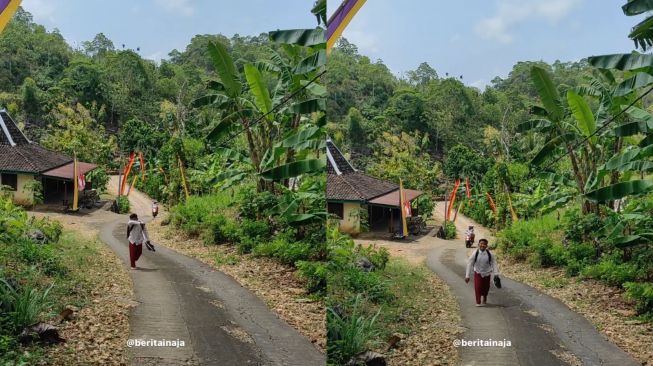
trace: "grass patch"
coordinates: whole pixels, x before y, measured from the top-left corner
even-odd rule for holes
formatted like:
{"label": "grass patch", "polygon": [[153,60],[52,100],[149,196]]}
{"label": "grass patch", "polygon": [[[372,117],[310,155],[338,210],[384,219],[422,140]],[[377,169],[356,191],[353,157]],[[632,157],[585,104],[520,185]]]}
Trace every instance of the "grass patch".
{"label": "grass patch", "polygon": [[220,266],[223,265],[236,265],[240,263],[240,258],[236,255],[232,254],[228,254],[218,253],[215,256],[215,261],[216,265]]}

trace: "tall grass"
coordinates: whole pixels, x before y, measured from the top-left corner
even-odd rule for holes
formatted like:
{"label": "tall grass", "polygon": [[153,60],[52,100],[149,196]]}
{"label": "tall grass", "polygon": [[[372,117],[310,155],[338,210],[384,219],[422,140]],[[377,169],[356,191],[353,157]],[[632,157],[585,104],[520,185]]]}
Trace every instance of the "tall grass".
{"label": "tall grass", "polygon": [[350,315],[330,307],[328,309],[327,319],[328,337],[328,347],[329,363],[340,364],[344,364],[355,355],[368,349],[371,342],[377,338],[378,332],[375,328],[375,323],[381,311],[381,308],[373,316],[365,316],[360,309],[362,303],[361,296],[359,293],[354,300],[352,305]]}
{"label": "tall grass", "polygon": [[39,316],[52,305],[49,299],[49,294],[53,284],[43,290],[29,285],[24,285],[16,288],[10,284],[4,279],[0,279],[0,303],[5,310],[10,324],[14,327],[14,331],[19,332],[25,327],[33,324],[39,321]]}

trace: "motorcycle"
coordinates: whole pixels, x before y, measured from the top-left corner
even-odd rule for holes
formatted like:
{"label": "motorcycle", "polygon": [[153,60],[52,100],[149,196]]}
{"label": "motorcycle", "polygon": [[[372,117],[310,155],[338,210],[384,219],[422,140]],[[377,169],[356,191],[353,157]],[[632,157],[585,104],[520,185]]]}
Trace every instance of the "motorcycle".
{"label": "motorcycle", "polygon": [[466,248],[471,248],[474,243],[475,239],[475,234],[466,234],[465,237],[465,244]]}

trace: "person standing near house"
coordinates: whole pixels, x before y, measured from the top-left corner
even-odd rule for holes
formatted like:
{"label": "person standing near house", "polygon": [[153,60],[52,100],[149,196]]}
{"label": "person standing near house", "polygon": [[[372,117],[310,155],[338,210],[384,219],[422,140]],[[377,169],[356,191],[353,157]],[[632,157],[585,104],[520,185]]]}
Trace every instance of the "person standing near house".
{"label": "person standing near house", "polygon": [[142,248],[144,243],[149,244],[148,234],[144,223],[139,220],[137,214],[134,213],[129,216],[130,219],[127,226],[127,238],[129,242],[129,246],[130,260],[131,269],[137,269],[136,262],[142,254]]}
{"label": "person standing near house", "polygon": [[494,255],[487,249],[488,245],[488,239],[480,239],[478,242],[478,249],[473,252],[468,261],[466,271],[465,281],[467,284],[473,271],[474,279],[474,283],[476,302],[476,306],[484,306],[487,301],[487,297],[489,292],[491,276],[493,275],[497,276],[499,272],[495,255]]}

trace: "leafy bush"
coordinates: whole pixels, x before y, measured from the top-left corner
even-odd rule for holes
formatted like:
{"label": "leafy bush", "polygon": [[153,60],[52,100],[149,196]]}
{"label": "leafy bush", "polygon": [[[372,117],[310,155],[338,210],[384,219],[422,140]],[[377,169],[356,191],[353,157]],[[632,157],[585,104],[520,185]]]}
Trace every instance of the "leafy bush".
{"label": "leafy bush", "polygon": [[[197,236],[203,233],[210,226],[212,222],[219,226],[221,219],[215,217],[220,216],[225,217],[225,211],[229,211],[232,202],[231,197],[225,194],[216,194],[205,196],[192,196],[182,204],[177,205],[171,209],[170,219],[172,224],[190,236]],[[227,230],[233,238],[233,234],[231,230]]]}
{"label": "leafy bush", "polygon": [[445,221],[444,225],[445,237],[448,240],[455,239],[457,235],[455,223],[451,221]]}
{"label": "leafy bush", "polygon": [[282,263],[294,265],[297,261],[310,259],[315,256],[314,250],[311,245],[302,241],[296,241],[289,239],[287,235],[279,235],[271,242],[262,243],[256,246],[253,252],[259,256],[264,256],[273,257],[279,259]]}
{"label": "leafy bush", "polygon": [[[520,220],[513,223],[508,227],[502,230],[498,233],[499,247],[510,257],[517,260],[529,260],[534,266],[551,265],[557,262],[562,263],[561,254],[559,248],[552,249],[550,252],[546,252],[556,240],[558,233],[558,223],[556,219],[553,215],[542,216],[542,217],[530,220]],[[529,259],[532,255],[533,259]]]}
{"label": "leafy bush", "polygon": [[240,227],[241,229],[242,238],[247,238],[254,239],[260,241],[264,241],[270,238],[271,233],[268,224],[264,222],[247,219],[242,222]]}
{"label": "leafy bush", "polygon": [[355,251],[359,256],[366,257],[375,267],[375,269],[380,270],[385,268],[388,261],[389,261],[390,255],[387,249],[383,247],[369,246],[365,247],[361,245],[357,245]]}
{"label": "leafy bush", "polygon": [[653,317],[653,284],[649,283],[643,283],[627,282],[623,285],[626,290],[626,296],[630,299],[634,301],[636,305],[636,309],[639,314],[646,315],[649,317]]}
{"label": "leafy bush", "polygon": [[14,249],[17,257],[25,263],[29,265],[32,265],[42,270],[47,275],[65,274],[65,267],[61,264],[61,259],[59,255],[52,246],[47,245],[37,244],[26,238],[20,238],[15,244]]}
{"label": "leafy bush", "polygon": [[116,198],[116,200],[118,207],[118,212],[121,214],[125,214],[130,212],[130,205],[129,200],[127,196],[121,195]]}
{"label": "leafy bush", "polygon": [[278,198],[268,191],[259,193],[252,187],[243,188],[239,193],[240,196],[239,201],[241,204],[239,213],[242,218],[253,220],[259,220],[272,215],[276,206],[277,206],[279,202]]}
{"label": "leafy bush", "polygon": [[86,175],[86,181],[92,184],[92,188],[96,190],[101,193],[105,192],[110,178],[102,167],[98,167],[93,170]]}
{"label": "leafy bush", "polygon": [[206,229],[203,230],[202,237],[203,241],[206,245],[219,244],[230,242],[234,243],[238,241],[238,225],[219,214],[208,216],[205,221]]}
{"label": "leafy bush", "polygon": [[564,227],[565,238],[570,241],[578,243],[585,242],[597,236],[604,224],[602,219],[597,214],[593,213],[582,215],[579,209],[573,209],[565,212],[564,216],[565,228]]}
{"label": "leafy bush", "polygon": [[328,364],[332,364],[341,365],[346,363],[354,356],[366,350],[369,344],[378,334],[374,327],[376,320],[380,314],[380,310],[373,316],[365,316],[360,309],[361,305],[361,295],[357,295],[347,315],[346,309],[337,309],[330,306],[327,311]]}
{"label": "leafy bush", "polygon": [[41,231],[45,236],[49,243],[56,243],[58,242],[63,230],[63,225],[58,221],[49,219],[48,217],[44,217],[40,218],[32,217],[31,219],[30,226]]}
{"label": "leafy bush", "polygon": [[298,276],[307,281],[306,289],[310,293],[324,294],[327,287],[327,278],[328,268],[326,262],[302,261],[298,261],[296,264],[298,271]]}
{"label": "leafy bush", "polygon": [[612,286],[622,286],[624,283],[636,281],[639,275],[639,269],[634,263],[620,263],[616,255],[606,255],[596,264],[585,267],[580,273],[585,277],[601,280]]}

